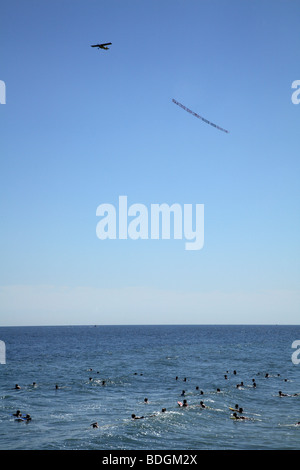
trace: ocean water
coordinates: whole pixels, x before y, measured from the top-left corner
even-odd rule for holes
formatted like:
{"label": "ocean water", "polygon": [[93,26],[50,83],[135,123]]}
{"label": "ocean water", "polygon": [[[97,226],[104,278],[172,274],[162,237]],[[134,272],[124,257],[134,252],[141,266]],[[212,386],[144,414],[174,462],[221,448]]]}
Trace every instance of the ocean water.
{"label": "ocean water", "polygon": [[[292,396],[300,391],[300,366],[292,362],[292,343],[300,338],[300,326],[94,326],[0,327],[0,338],[6,344],[6,364],[0,364],[0,448],[10,450],[223,450],[300,449],[300,427],[295,424],[300,421],[300,396]],[[233,420],[231,408],[237,404],[243,408],[247,420]],[[31,422],[17,422],[12,415],[17,409],[32,416]],[[182,409],[176,402],[187,399],[188,407]],[[132,420],[132,413],[145,419]],[[204,410],[199,405],[200,399],[207,405]],[[291,396],[280,397],[279,390]],[[98,422],[98,429],[91,426],[92,422]],[[22,388],[16,390],[16,383]],[[243,387],[237,387],[243,381]]]}

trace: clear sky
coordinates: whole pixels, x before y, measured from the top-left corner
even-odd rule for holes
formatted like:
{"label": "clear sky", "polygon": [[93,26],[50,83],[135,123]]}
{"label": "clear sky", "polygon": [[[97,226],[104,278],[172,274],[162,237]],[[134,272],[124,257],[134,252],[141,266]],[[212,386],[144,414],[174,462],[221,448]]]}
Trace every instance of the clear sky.
{"label": "clear sky", "polygon": [[[234,324],[300,324],[299,267],[299,140],[300,106],[291,101],[293,81],[300,80],[299,57],[299,31],[300,1],[284,0],[6,0],[1,3],[0,79],[6,84],[6,104],[0,105],[1,141],[0,325],[117,324]],[[204,204],[204,247],[197,251],[184,250],[185,240],[100,240],[96,234],[98,205],[106,203],[116,206],[121,195],[127,195],[128,205],[139,203],[150,209],[151,204]],[[226,134],[198,119],[174,104],[172,98],[231,132]],[[109,51],[90,48],[90,44],[112,42]]]}

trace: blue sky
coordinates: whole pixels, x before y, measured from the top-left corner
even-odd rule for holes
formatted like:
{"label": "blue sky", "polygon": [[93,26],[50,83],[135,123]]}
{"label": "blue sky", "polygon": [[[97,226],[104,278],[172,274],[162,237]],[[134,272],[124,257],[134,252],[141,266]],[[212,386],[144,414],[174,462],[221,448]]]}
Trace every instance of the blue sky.
{"label": "blue sky", "polygon": [[[292,103],[292,82],[299,79],[299,1],[205,0],[80,0],[10,1],[1,2],[1,79],[6,83],[6,104],[0,106],[1,132],[1,223],[0,325],[202,323],[279,323],[299,324],[299,138],[300,106]],[[198,251],[185,251],[184,240],[99,240],[96,235],[96,208],[103,203],[117,204],[120,195],[127,195],[128,204],[204,204],[204,248]],[[174,104],[172,98],[231,132],[226,134],[201,121]],[[89,46],[99,42],[113,42],[108,51],[99,51]]]}

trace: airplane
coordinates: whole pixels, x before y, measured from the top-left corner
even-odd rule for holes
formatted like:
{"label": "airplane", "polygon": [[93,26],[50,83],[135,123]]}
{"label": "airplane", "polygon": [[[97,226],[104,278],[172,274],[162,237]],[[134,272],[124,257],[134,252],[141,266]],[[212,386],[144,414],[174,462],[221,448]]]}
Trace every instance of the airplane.
{"label": "airplane", "polygon": [[103,44],[99,44],[91,45],[91,47],[96,47],[107,50],[110,48],[106,47],[104,47],[110,45],[113,43],[105,43]]}

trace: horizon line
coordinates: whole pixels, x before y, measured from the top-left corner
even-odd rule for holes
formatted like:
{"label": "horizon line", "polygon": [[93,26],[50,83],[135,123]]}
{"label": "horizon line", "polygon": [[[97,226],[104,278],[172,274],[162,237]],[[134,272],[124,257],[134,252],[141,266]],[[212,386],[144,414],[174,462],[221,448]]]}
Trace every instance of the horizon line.
{"label": "horizon line", "polygon": [[104,324],[98,324],[92,323],[90,324],[44,324],[36,325],[38,324],[18,325],[0,325],[0,328],[39,327],[102,327],[135,326],[198,326],[300,326],[300,323],[237,323],[132,323],[124,324],[126,323]]}

